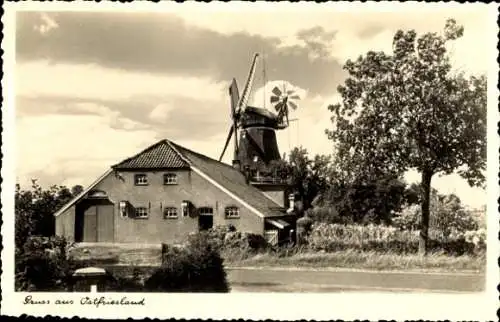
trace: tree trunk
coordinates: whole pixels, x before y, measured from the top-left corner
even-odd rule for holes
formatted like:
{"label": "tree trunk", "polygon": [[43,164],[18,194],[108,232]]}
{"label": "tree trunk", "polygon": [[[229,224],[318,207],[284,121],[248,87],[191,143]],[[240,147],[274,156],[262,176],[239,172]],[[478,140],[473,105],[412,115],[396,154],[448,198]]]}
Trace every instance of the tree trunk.
{"label": "tree trunk", "polygon": [[430,209],[430,199],[431,181],[433,173],[430,171],[423,170],[422,175],[422,180],[421,184],[422,190],[422,195],[421,214],[422,212],[420,228],[419,249],[419,255],[426,255],[428,250],[428,233],[429,229]]}

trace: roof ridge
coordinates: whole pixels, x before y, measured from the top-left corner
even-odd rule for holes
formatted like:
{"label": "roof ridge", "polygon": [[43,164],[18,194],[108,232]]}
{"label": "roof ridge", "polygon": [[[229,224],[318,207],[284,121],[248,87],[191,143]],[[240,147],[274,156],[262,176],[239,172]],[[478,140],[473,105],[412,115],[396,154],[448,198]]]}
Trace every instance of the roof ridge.
{"label": "roof ridge", "polygon": [[152,149],[155,148],[162,143],[164,143],[168,140],[165,139],[163,139],[151,145],[139,152],[115,164],[110,167],[113,168],[114,168],[121,164],[125,163]]}
{"label": "roof ridge", "polygon": [[[181,152],[177,151],[179,150],[175,147],[179,145],[167,139],[164,139],[165,143],[184,161],[189,165],[192,165],[192,162],[188,157],[184,156]],[[181,146],[179,146],[185,149],[187,149]]]}
{"label": "roof ridge", "polygon": [[[206,159],[208,159],[211,161],[217,162],[219,164],[231,169],[235,171],[239,171],[230,165],[221,161],[217,160],[205,155],[198,152],[194,151],[179,144],[167,139],[165,139],[166,141],[170,143],[176,147],[179,147],[189,152],[194,154],[199,157]],[[185,158],[189,159],[186,157],[185,157]]]}

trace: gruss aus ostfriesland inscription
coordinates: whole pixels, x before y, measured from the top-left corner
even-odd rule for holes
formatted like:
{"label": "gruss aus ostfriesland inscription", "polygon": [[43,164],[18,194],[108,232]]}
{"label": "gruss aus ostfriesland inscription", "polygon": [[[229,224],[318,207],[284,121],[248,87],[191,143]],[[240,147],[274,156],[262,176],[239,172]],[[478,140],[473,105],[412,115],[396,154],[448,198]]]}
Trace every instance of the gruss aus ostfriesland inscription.
{"label": "gruss aus ostfriesland inscription", "polygon": [[498,121],[497,6],[480,4],[342,3],[215,3],[159,4],[135,2],[127,4],[70,3],[45,5],[28,3],[6,4],[4,54],[2,178],[3,254],[2,273],[2,307],[7,315],[48,315],[110,318],[291,319],[470,319],[488,320],[495,315],[498,279],[497,205],[498,135],[494,132]]}
{"label": "gruss aus ostfriesland inscription", "polygon": [[[126,297],[122,297],[118,299],[113,298],[97,297],[93,297],[85,296],[80,299],[79,303],[82,305],[92,305],[96,307],[96,308],[102,305],[145,305],[145,299],[143,298],[139,300],[132,300]],[[31,295],[29,295],[24,298],[23,304],[28,305],[47,305],[51,304],[51,300],[41,299],[35,298]],[[53,301],[53,304],[58,305],[71,305],[75,304],[75,300],[71,299],[58,298]]]}

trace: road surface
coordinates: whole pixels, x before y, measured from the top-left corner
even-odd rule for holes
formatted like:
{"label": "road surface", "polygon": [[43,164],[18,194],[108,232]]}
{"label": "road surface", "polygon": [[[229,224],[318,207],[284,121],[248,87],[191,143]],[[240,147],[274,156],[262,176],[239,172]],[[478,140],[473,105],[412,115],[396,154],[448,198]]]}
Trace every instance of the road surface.
{"label": "road surface", "polygon": [[327,270],[268,268],[257,269],[251,268],[230,268],[227,270],[232,292],[337,292],[358,291],[379,292],[383,291],[396,292],[479,292],[484,290],[485,284],[485,274],[463,273],[387,272],[369,271]]}

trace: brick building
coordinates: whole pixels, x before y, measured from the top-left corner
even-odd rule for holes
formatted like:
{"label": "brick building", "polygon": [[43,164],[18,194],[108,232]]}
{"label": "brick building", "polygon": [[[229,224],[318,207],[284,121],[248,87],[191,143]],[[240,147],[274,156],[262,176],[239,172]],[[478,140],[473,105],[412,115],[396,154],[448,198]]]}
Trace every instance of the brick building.
{"label": "brick building", "polygon": [[178,145],[168,140],[162,140],[139,153],[113,166],[79,195],[54,214],[56,225],[56,234],[77,242],[139,243],[181,242],[189,233],[208,229],[212,227],[231,224],[239,231],[261,234],[273,243],[286,239],[294,228],[295,218],[285,210],[291,207],[285,183],[259,181],[245,175],[238,169],[207,157]]}

